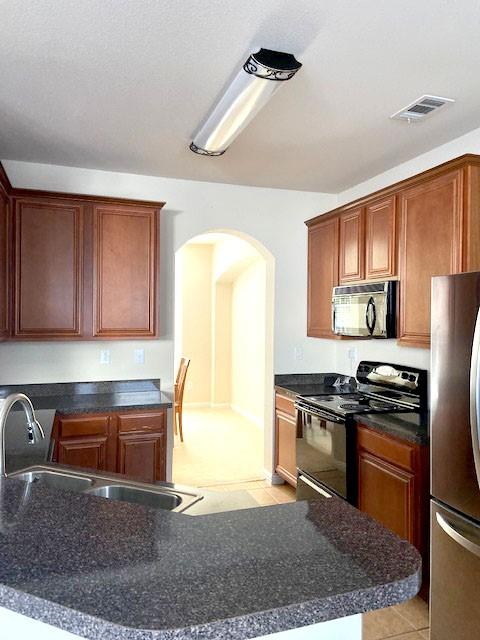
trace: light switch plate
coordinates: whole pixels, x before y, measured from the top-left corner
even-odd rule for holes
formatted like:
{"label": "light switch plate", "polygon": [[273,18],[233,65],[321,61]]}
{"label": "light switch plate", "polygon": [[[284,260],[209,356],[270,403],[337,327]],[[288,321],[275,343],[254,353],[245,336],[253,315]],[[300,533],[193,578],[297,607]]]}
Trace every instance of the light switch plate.
{"label": "light switch plate", "polygon": [[303,348],[300,346],[295,346],[294,349],[294,359],[297,360],[302,360],[303,358]]}
{"label": "light switch plate", "polygon": [[144,364],[145,362],[145,350],[142,348],[138,348],[134,349],[134,362],[137,364]]}
{"label": "light switch plate", "polygon": [[110,364],[111,362],[111,353],[110,349],[104,349],[100,350],[100,363],[103,364]]}

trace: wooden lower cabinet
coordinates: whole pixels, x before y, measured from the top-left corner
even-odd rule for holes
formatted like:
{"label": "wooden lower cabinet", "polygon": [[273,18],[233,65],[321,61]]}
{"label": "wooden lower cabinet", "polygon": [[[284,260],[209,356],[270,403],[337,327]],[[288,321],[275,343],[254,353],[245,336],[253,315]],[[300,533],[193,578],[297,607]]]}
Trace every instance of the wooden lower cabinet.
{"label": "wooden lower cabinet", "polygon": [[359,508],[370,515],[409,542],[414,543],[415,539],[414,522],[414,501],[415,479],[414,474],[403,470],[369,453],[360,450],[358,462],[359,468],[359,484],[361,488],[359,495]]}
{"label": "wooden lower cabinet", "polygon": [[275,470],[277,474],[292,486],[296,487],[297,483],[296,457],[297,419],[293,400],[280,395],[276,393],[275,420],[276,448],[275,465]]}
{"label": "wooden lower cabinet", "polygon": [[107,443],[108,439],[107,436],[91,436],[83,438],[68,438],[59,440],[58,457],[58,462],[62,464],[93,469],[100,471],[107,471]]}
{"label": "wooden lower cabinet", "polygon": [[428,549],[429,527],[429,460],[428,447],[403,441],[371,429],[363,425],[357,426],[358,465],[358,508],[367,513],[399,536],[414,545],[422,555],[423,564],[424,591],[428,586],[428,574],[429,558]]}
{"label": "wooden lower cabinet", "polygon": [[165,466],[166,460],[166,413],[145,413],[138,415],[118,415],[117,465],[117,471],[122,474],[149,482],[166,478],[166,470]]}
{"label": "wooden lower cabinet", "polygon": [[166,410],[137,413],[133,412],[102,414],[86,414],[81,416],[56,418],[52,435],[55,441],[54,454],[54,461],[62,464],[87,468],[99,471],[106,471],[119,473],[135,479],[147,482],[164,481],[166,477]]}
{"label": "wooden lower cabinet", "polygon": [[114,471],[114,454],[112,450],[111,433],[111,417],[107,415],[88,415],[84,416],[58,417],[54,426],[56,447],[56,461],[61,464],[90,468],[99,471]]}

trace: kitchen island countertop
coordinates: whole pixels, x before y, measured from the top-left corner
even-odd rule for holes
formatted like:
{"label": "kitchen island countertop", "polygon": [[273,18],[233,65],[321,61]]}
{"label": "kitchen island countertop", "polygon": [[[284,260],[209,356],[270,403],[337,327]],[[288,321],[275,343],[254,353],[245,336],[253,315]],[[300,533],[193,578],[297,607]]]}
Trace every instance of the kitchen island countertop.
{"label": "kitchen island countertop", "polygon": [[339,498],[325,499],[196,516],[106,500],[98,497],[55,490],[32,484],[28,493],[22,480],[8,479],[0,483],[0,606],[92,640],[177,640],[225,638],[243,640],[355,614],[403,602],[418,593],[421,577],[421,561],[417,550]]}

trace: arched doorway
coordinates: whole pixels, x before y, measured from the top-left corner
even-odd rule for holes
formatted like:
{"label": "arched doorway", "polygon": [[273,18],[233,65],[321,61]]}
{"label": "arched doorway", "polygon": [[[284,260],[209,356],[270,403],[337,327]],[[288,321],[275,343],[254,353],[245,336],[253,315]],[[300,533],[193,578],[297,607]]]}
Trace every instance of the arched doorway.
{"label": "arched doorway", "polygon": [[274,257],[262,244],[247,235],[234,230],[216,229],[191,238],[175,254],[175,367],[183,355],[191,360],[184,393],[184,444],[175,438],[172,473],[173,481],[196,486],[212,486],[271,477],[273,466],[273,343],[274,309]]}

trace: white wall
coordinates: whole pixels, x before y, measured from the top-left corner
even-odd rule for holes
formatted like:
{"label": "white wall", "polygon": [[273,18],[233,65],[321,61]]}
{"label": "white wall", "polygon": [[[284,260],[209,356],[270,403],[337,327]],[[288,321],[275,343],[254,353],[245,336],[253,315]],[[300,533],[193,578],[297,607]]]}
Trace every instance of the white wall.
{"label": "white wall", "polygon": [[262,259],[258,259],[248,267],[234,280],[232,288],[232,406],[238,412],[262,427],[264,423],[265,393],[264,385],[265,367],[265,311],[266,265]]}
{"label": "white wall", "polygon": [[[13,343],[0,345],[0,384],[52,381],[160,377],[165,388],[171,387],[173,380],[173,341],[174,253],[187,241],[197,235],[213,230],[236,230],[262,243],[275,256],[275,299],[274,364],[276,372],[311,371],[334,368],[332,345],[306,338],[306,265],[307,235],[302,221],[336,206],[336,195],[328,194],[269,189],[190,181],[12,161],[2,161],[13,186],[65,192],[167,201],[161,216],[161,336],[159,340],[138,342],[110,342],[105,345],[112,351],[112,365],[99,365],[100,343]],[[146,365],[133,365],[133,349],[140,344],[145,348]],[[294,360],[294,345],[303,347],[304,360]],[[207,157],[198,160],[211,162]]]}
{"label": "white wall", "polygon": [[181,309],[182,320],[177,329],[178,333],[176,337],[178,343],[179,355],[190,359],[184,394],[184,403],[189,404],[209,404],[211,400],[212,350],[212,265],[213,249],[211,245],[205,244],[187,244],[177,253],[176,265],[180,267],[182,275],[179,291],[180,296],[177,300]]}
{"label": "white wall", "polygon": [[[429,351],[425,350],[397,347],[394,341],[331,341],[306,337],[306,233],[303,220],[466,153],[480,153],[480,128],[385,172],[338,195],[247,187],[172,179],[12,161],[2,161],[13,186],[68,192],[138,198],[166,201],[161,220],[161,300],[161,339],[156,341],[105,343],[32,343],[0,345],[0,384],[28,382],[125,378],[161,377],[165,387],[171,386],[173,377],[173,274],[174,252],[188,240],[197,235],[212,230],[232,229],[245,233],[261,242],[276,259],[274,356],[276,373],[336,370],[347,373],[351,371],[347,353],[349,348],[357,346],[359,358],[376,358],[429,367]],[[139,346],[146,347],[146,361],[144,365],[134,365],[133,349]],[[99,365],[99,350],[104,347],[112,349],[112,365]],[[294,359],[294,347],[303,349],[303,359]],[[422,135],[421,124],[417,124],[418,132]]]}

